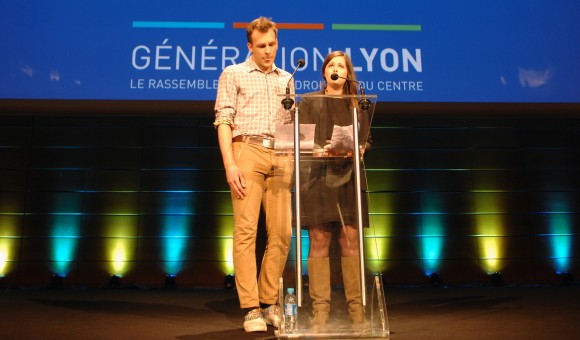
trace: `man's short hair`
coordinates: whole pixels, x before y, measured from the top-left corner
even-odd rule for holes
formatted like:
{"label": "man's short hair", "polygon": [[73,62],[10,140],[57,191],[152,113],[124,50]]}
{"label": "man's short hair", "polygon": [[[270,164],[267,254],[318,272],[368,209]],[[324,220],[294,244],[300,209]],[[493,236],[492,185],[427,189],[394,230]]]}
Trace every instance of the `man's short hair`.
{"label": "man's short hair", "polygon": [[257,30],[263,33],[267,33],[270,29],[274,31],[276,38],[278,29],[275,22],[274,22],[268,18],[262,16],[254,20],[248,25],[247,30],[247,37],[248,43],[252,43],[252,39],[251,36],[254,31]]}

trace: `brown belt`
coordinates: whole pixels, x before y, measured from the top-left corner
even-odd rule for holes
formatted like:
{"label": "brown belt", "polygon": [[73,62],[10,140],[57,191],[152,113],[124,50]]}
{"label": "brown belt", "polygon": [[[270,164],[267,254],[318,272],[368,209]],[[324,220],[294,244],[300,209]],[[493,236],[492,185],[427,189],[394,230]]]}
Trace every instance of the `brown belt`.
{"label": "brown belt", "polygon": [[258,136],[244,135],[240,135],[233,138],[231,142],[241,142],[258,145],[271,149],[274,149],[274,139],[269,139]]}

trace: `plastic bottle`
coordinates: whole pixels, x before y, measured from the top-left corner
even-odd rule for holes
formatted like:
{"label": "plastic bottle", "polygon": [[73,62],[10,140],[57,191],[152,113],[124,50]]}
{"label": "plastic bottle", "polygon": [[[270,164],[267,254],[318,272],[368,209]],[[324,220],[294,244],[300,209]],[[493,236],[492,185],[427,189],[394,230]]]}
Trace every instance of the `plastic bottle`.
{"label": "plastic bottle", "polygon": [[295,330],[297,318],[297,304],[296,297],[294,293],[294,288],[287,288],[287,293],[284,299],[284,324],[286,333],[293,333]]}

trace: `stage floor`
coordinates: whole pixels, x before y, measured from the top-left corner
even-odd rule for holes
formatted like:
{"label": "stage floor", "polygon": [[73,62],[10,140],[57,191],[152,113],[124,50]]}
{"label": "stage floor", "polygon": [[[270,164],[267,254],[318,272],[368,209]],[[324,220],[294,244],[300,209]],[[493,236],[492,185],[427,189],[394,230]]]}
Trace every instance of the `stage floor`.
{"label": "stage floor", "polygon": [[[271,326],[266,333],[244,333],[242,326],[242,315],[239,309],[235,290],[182,288],[177,290],[149,289],[141,287],[114,289],[94,289],[68,288],[53,290],[43,288],[35,289],[0,289],[0,338],[5,339],[250,339],[275,339],[274,330]],[[576,285],[540,286],[466,287],[385,287],[391,339],[401,340],[412,339],[577,339],[580,335],[578,316],[580,309],[580,286]]]}

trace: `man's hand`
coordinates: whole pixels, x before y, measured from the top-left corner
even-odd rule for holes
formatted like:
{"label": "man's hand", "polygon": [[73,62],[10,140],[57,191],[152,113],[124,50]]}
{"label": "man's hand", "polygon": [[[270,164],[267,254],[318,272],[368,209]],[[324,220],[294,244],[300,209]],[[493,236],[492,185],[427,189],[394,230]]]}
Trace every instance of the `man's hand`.
{"label": "man's hand", "polygon": [[231,191],[235,194],[238,199],[244,199],[246,195],[245,187],[246,185],[244,175],[237,165],[233,155],[232,136],[231,125],[222,124],[217,127],[218,139],[226,173],[226,178]]}
{"label": "man's hand", "polygon": [[243,173],[238,167],[237,165],[233,165],[226,169],[226,173],[227,181],[229,185],[231,190],[235,193],[238,199],[244,199],[246,196],[245,186],[246,188],[245,179]]}

